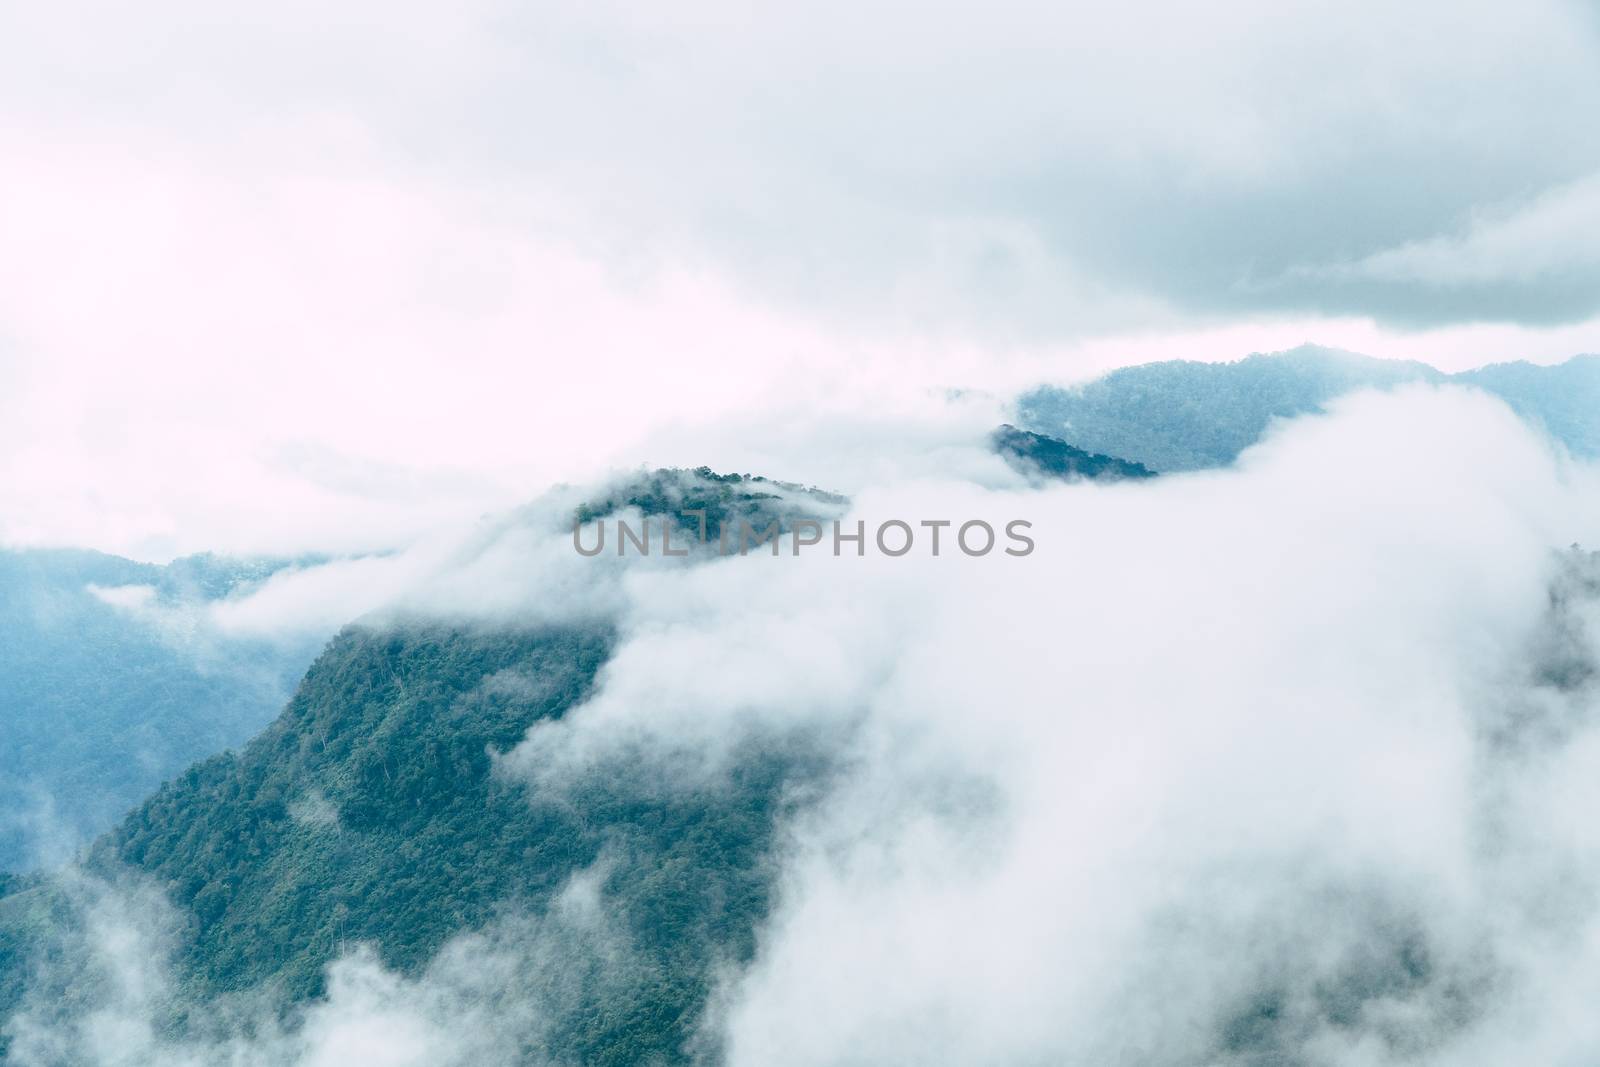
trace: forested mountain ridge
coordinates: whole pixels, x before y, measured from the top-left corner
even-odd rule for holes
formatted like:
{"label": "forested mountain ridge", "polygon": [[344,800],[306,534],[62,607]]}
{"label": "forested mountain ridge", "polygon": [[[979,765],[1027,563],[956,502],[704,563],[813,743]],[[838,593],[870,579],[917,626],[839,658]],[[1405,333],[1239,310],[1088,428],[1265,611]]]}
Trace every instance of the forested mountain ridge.
{"label": "forested mountain ridge", "polygon": [[1141,464],[1083,450],[1056,438],[1023,430],[1007,424],[995,430],[990,439],[992,447],[1014,468],[1027,475],[1067,481],[1113,481],[1150,478],[1155,474]]}
{"label": "forested mountain ridge", "polygon": [[[63,876],[0,877],[0,1060],[58,1064],[96,1062],[50,1045],[59,1035],[31,1021],[58,1013],[92,1022],[108,977],[78,951],[95,919],[77,883],[132,887],[134,901],[169,900],[177,919],[157,948],[170,952],[170,982],[152,982],[141,1009],[169,1057],[138,1062],[228,1063],[228,1040],[292,1028],[337,994],[339,967],[355,953],[398,981],[428,984],[464,939],[514,947],[470,989],[493,1009],[534,992],[538,1010],[515,1002],[493,1018],[495,1033],[515,1046],[491,1063],[715,1064],[718,979],[751,964],[781,891],[784,834],[839,767],[838,739],[768,730],[738,741],[715,788],[662,789],[659,766],[623,748],[552,786],[501,756],[539,726],[565,717],[603,686],[620,631],[604,611],[488,620],[430,614],[421,602],[354,621],[325,646],[278,717],[243,748],[213,756],[164,784]],[[1270,973],[1195,1036],[1215,1053],[1204,1061],[1300,1064],[1295,1052],[1307,1026],[1339,1026],[1368,1012],[1424,1006],[1443,980],[1430,970],[1415,925],[1375,926],[1358,961],[1305,989],[1301,972]],[[1546,622],[1526,658],[1538,698],[1485,710],[1477,726],[1493,759],[1521,759],[1529,744],[1570,731],[1597,673],[1585,638],[1598,585],[1595,557],[1575,551],[1557,562]],[[681,511],[705,511],[711,538],[730,524],[835,515],[845,499],[786,483],[701,469],[643,472],[556,516],[538,514],[538,537],[565,540],[564,526],[632,512],[685,524]],[[1143,467],[1015,428],[1001,428],[990,445],[1036,471],[1065,479],[1149,477]],[[605,919],[570,918],[586,892]],[[708,554],[680,561],[636,561],[638,566],[702,566]],[[606,568],[635,565],[609,555]]]}
{"label": "forested mountain ridge", "polygon": [[[194,761],[240,744],[273,719],[332,630],[262,638],[211,633],[202,618],[210,604],[246,595],[286,569],[312,567],[325,559],[238,559],[202,553],[158,566],[82,549],[0,550],[0,873],[63,860],[79,844],[107,828],[156,786]],[[701,469],[694,471],[660,470],[625,479],[600,498],[578,507],[579,522],[630,507],[692,525],[682,511],[704,511],[711,539],[718,537],[725,522],[785,520],[808,509],[838,510],[845,499],[789,483]]]}
{"label": "forested mountain ridge", "polygon": [[1495,364],[1452,376],[1453,381],[1477,386],[1505,400],[1519,415],[1541,427],[1579,456],[1600,457],[1600,382],[1600,355],[1582,355],[1555,366],[1543,366],[1522,362]]}
{"label": "forested mountain ridge", "polygon": [[1281,354],[1258,354],[1230,363],[1170,361],[1120,368],[1086,384],[1072,387],[1040,386],[1025,393],[1016,402],[1017,421],[1023,428],[1057,437],[1082,449],[1122,457],[1163,473],[1227,466],[1260,437],[1272,420],[1316,412],[1341,395],[1363,388],[1389,389],[1412,383],[1473,385],[1505,400],[1521,416],[1544,429],[1580,456],[1600,456],[1600,428],[1592,414],[1600,408],[1600,356],[1580,356],[1554,367],[1509,362],[1449,376],[1423,363],[1378,359],[1307,344]]}
{"label": "forested mountain ridge", "polygon": [[[540,720],[558,718],[588,695],[616,639],[604,620],[524,627],[386,615],[382,620],[348,626],[317,658],[279,718],[241,750],[211,757],[169,782],[92,847],[83,867],[109,883],[133,875],[157,885],[186,918],[173,965],[178,979],[161,1011],[176,1040],[202,1025],[193,1012],[229,995],[263,998],[286,1014],[324,994],[328,965],[356,945],[369,945],[387,968],[417,976],[454,936],[549,914],[573,879],[595,878],[628,959],[625,969],[603,964],[616,946],[573,947],[589,971],[575,1000],[522,1033],[529,1057],[590,1064],[672,1063],[686,1059],[719,966],[749,959],[773,890],[772,835],[796,783],[821,773],[822,761],[802,744],[744,752],[725,789],[707,794],[655,789],[614,765],[553,796],[497,772],[494,754],[511,748]],[[585,522],[628,507],[676,521],[680,507],[705,508],[714,535],[726,523],[796,517],[807,500],[825,515],[843,498],[759,479],[701,471],[655,471],[626,482],[575,514]],[[60,945],[74,921],[62,888],[40,876],[0,902],[0,1020],[27,997],[68,997],[92,982],[69,967],[43,976],[28,961],[71,957]]]}
{"label": "forested mountain ridge", "polygon": [[774,519],[782,523],[803,514],[814,516],[841,508],[849,502],[845,497],[818,489],[750,474],[720,474],[704,466],[692,469],[661,468],[627,480],[591,501],[586,501],[575,508],[574,520],[583,524],[632,507],[647,516],[663,518],[698,531],[698,513],[704,513],[706,540],[713,542],[722,540],[725,530],[729,540],[737,540],[739,522],[762,528]]}

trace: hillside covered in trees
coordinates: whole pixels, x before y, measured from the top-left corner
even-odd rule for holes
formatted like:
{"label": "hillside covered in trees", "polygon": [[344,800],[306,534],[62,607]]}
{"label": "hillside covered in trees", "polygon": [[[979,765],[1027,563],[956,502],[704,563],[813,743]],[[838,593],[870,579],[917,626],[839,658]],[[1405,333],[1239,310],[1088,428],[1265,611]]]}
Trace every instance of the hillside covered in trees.
{"label": "hillside covered in trees", "polygon": [[[617,927],[569,944],[561,981],[571,987],[564,1008],[519,1032],[529,1055],[594,1065],[682,1062],[701,1022],[716,968],[749,960],[773,890],[772,836],[797,787],[824,772],[825,761],[802,742],[743,753],[724,790],[704,794],[661,789],[615,765],[551,796],[497,772],[495,754],[510,749],[540,720],[558,718],[588,694],[616,639],[603,621],[527,627],[391,618],[347,627],[317,658],[281,715],[247,745],[200,762],[165,785],[93,846],[81,869],[92,878],[156,886],[185,918],[172,966],[177,979],[158,1011],[175,1040],[204,1030],[207,1004],[240,996],[285,1017],[325,993],[329,964],[357,945],[370,946],[385,967],[420,976],[450,939],[484,929],[515,930],[555,911],[574,880],[592,879]],[[68,947],[84,933],[70,884],[41,874],[0,885],[0,983],[0,1019],[27,1000],[70,1000],[97,986]],[[705,508],[713,535],[726,523],[794,516],[807,500],[822,513],[843,499],[760,479],[701,470],[643,474],[577,511],[583,520],[629,508],[675,520],[683,507]],[[54,970],[35,967],[40,959],[70,961]]]}
{"label": "hillside covered in trees", "polygon": [[1008,424],[1000,427],[991,436],[991,443],[996,452],[1016,469],[1029,476],[1073,482],[1082,480],[1109,481],[1151,478],[1153,473],[1141,464],[1085,451],[1053,437],[1018,429]]}

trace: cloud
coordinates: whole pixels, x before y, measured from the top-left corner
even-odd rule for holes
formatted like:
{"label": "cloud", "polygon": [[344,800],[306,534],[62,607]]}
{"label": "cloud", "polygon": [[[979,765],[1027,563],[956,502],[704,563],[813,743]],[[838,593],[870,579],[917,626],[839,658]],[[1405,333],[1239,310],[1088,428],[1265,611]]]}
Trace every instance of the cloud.
{"label": "cloud", "polygon": [[[781,900],[754,966],[727,979],[717,1017],[734,1063],[1060,1060],[1174,1062],[1278,1052],[1312,1063],[1487,1062],[1591,1055],[1599,1039],[1577,994],[1596,977],[1593,846],[1593,610],[1577,605],[1548,633],[1558,545],[1600,541],[1594,480],[1486,398],[1452,391],[1351,398],[1268,439],[1231,472],[1030,493],[974,447],[983,401],[928,415],[930,388],[1014,383],[1126,360],[1133,350],[1229,357],[1302,321],[1454,353],[1595,346],[1600,288],[1588,246],[1600,163],[1600,45],[1590,4],[1330,4],[946,9],[828,3],[753,14],[703,2],[648,13],[618,5],[280,4],[222,18],[188,0],[137,10],[89,2],[8,11],[0,48],[0,272],[0,541],[89,543],[153,557],[193,548],[343,553],[194,614],[149,616],[174,634],[307,632],[382,611],[548,621],[597,612],[616,619],[622,642],[593,700],[500,760],[500,771],[551,791],[619,755],[648,755],[677,786],[707,786],[749,742],[803,733],[829,741],[840,773],[788,830]],[[542,1004],[494,999],[556,956],[524,940],[447,952],[423,980],[401,979],[359,954],[337,965],[329,1003],[252,1043],[219,1020],[216,1046],[171,1047],[149,1022],[169,993],[157,958],[171,931],[155,899],[84,889],[90,1002],[37,1003],[23,1019],[23,1053],[45,1062],[64,1050],[104,1061],[490,1061],[538,1027]],[[643,460],[737,467],[851,491],[858,517],[1030,519],[1041,547],[1026,559],[808,557],[636,566],[575,558],[549,508],[462,526],[572,479]],[[135,614],[154,609],[126,587],[102,595]]]}
{"label": "cloud", "polygon": [[[1238,3],[1205,12],[1158,0],[1109,9],[1074,4],[1049,10],[1018,0],[978,12],[887,3],[740,14],[712,1],[645,16],[626,6],[511,5],[487,0],[449,9],[355,3],[331,20],[296,4],[223,22],[181,0],[168,0],[135,25],[96,2],[15,17],[5,76],[15,99],[47,102],[11,109],[19,121],[110,127],[144,141],[154,130],[206,154],[239,155],[241,139],[367,151],[385,175],[423,170],[452,190],[524,190],[522,218],[637,271],[699,262],[755,291],[833,317],[1055,335],[1148,327],[1157,320],[1284,310],[1339,310],[1412,320],[1459,321],[1462,311],[1405,288],[1325,295],[1323,285],[1252,287],[1299,264],[1356,259],[1447,233],[1475,210],[1579,179],[1600,166],[1600,139],[1581,121],[1600,93],[1595,61],[1600,39],[1582,4],[1545,0],[1509,13],[1500,5],[1430,3],[1401,14],[1380,3]],[[1595,314],[1574,297],[1532,321]],[[90,42],[74,28],[86,17],[105,29]],[[1523,322],[1525,312],[1507,303],[1493,315]],[[51,74],[64,67],[78,74],[68,91]]]}
{"label": "cloud", "polygon": [[[139,586],[97,589],[95,594],[169,635],[223,639],[323,636],[354,620],[372,615],[368,621],[418,614],[464,618],[554,623],[614,616],[627,606],[622,584],[635,572],[676,568],[677,561],[660,555],[619,557],[612,548],[592,560],[573,551],[572,519],[578,506],[597,502],[646,474],[637,470],[616,470],[583,484],[559,486],[508,512],[444,526],[392,552],[350,556],[287,567],[231,596],[202,604],[159,605]],[[690,470],[708,453],[723,472],[794,472],[826,490],[851,491],[921,479],[963,478],[977,485],[1001,488],[1024,483],[988,446],[987,436],[1003,415],[999,399],[985,395],[947,397],[923,393],[866,411],[850,405],[833,414],[815,414],[798,399],[777,415],[732,417],[707,430],[673,426],[656,432],[642,446],[652,456]],[[770,482],[760,490],[787,499],[794,514],[831,512],[831,505]],[[636,530],[644,528],[638,512],[624,508],[620,516]]]}
{"label": "cloud", "polygon": [[[626,933],[612,926],[600,893],[603,865],[575,876],[542,914],[508,913],[491,927],[452,939],[422,973],[411,978],[386,968],[369,946],[353,945],[328,967],[326,996],[287,1015],[278,1010],[267,989],[231,995],[208,1005],[189,1001],[173,978],[172,955],[182,936],[182,918],[153,887],[130,876],[109,881],[68,873],[54,887],[63,897],[56,942],[41,960],[21,1009],[4,1023],[10,1043],[8,1062],[23,1067],[65,1063],[110,1067],[211,1067],[331,1067],[354,1063],[383,1067],[466,1067],[559,1062],[547,1049],[550,1030],[588,994],[629,979],[632,960]],[[180,1038],[167,1023],[174,1013],[184,1014],[186,1030]]]}
{"label": "cloud", "polygon": [[[856,499],[854,515],[1028,515],[1040,545],[1027,559],[744,559],[631,579],[621,645],[587,704],[535,730],[500,766],[546,792],[643,752],[680,788],[711,788],[741,750],[801,733],[830,745],[841,772],[789,830],[779,900],[755,963],[724,986],[720,1017],[733,1064],[1245,1061],[1251,1055],[1325,1064],[1497,1062],[1488,1048],[1541,1047],[1557,1058],[1591,1047],[1547,992],[1595,966],[1586,809],[1597,695],[1581,669],[1557,686],[1545,672],[1552,627],[1570,663],[1600,663],[1592,604],[1551,619],[1550,583],[1563,581],[1560,547],[1600,535],[1593,469],[1571,465],[1495,401],[1470,391],[1414,389],[1342,399],[1330,415],[1288,422],[1230,471],[1024,494],[923,481]],[[1550,741],[1515,756],[1494,739],[1508,732]]]}
{"label": "cloud", "polygon": [[[740,758],[804,743],[830,770],[805,783],[781,832],[776,902],[748,967],[724,967],[704,1039],[738,1064],[1278,1061],[1346,1066],[1497,1063],[1534,1049],[1541,1063],[1590,1055],[1600,1037],[1571,993],[1600,972],[1593,807],[1600,641],[1593,561],[1564,547],[1600,541],[1600,470],[1572,462],[1493,399],[1471,390],[1419,387],[1343,398],[1326,414],[1282,423],[1232,469],[1129,483],[1026,489],[910,474],[859,492],[846,519],[1028,518],[1039,547],[1029,556],[757,556],[605,571],[591,580],[620,640],[591,697],[499,758],[496,771],[548,800],[598,774],[648,790],[715,791]],[[114,905],[76,951],[56,956],[93,969],[86,1001],[52,1001],[45,983],[13,1028],[15,1047],[38,1060],[65,1048],[94,1062],[318,1063],[339,1056],[383,1063],[483,1063],[538,1042],[548,1019],[583,1005],[586,967],[626,983],[632,964],[596,875],[579,881],[551,916],[463,935],[419,977],[398,977],[359,951],[333,966],[329,998],[284,1023],[252,1022],[252,1003],[208,1005],[184,1044],[148,1026],[166,996],[157,949],[182,923],[154,906]],[[526,514],[413,568],[401,599],[414,611],[515,619],[540,581],[563,603],[565,578],[542,568]],[[160,919],[150,941],[129,941],[133,917]],[[515,597],[479,600],[525,566]],[[535,680],[498,674],[484,684],[515,690]]]}
{"label": "cloud", "polygon": [[1351,262],[1295,271],[1295,275],[1334,286],[1389,287],[1432,294],[1424,299],[1452,302],[1461,317],[1555,319],[1591,310],[1591,294],[1600,290],[1600,256],[1587,236],[1600,228],[1600,176],[1592,175],[1510,205],[1498,205],[1474,212],[1459,232],[1411,240]]}

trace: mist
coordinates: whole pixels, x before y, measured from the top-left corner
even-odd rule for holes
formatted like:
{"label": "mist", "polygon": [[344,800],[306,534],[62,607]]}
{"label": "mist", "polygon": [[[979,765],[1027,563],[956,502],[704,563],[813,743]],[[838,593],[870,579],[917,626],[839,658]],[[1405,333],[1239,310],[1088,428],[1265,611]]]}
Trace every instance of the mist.
{"label": "mist", "polygon": [[1560,550],[1597,534],[1595,471],[1573,463],[1490,399],[1461,390],[1350,397],[1329,415],[1286,423],[1229,471],[1125,485],[997,494],[958,484],[909,484],[856,498],[856,513],[872,515],[1027,514],[1041,545],[1028,559],[804,560],[718,563],[681,574],[638,575],[620,647],[591,703],[557,722],[541,723],[503,765],[546,790],[583,777],[622,752],[656,752],[682,788],[710,788],[744,738],[805,731],[837,739],[841,775],[787,831],[780,899],[753,965],[724,983],[719,1015],[730,1063],[1494,1063],[1531,1044],[1548,1048],[1541,1063],[1595,1051],[1553,992],[1592,973],[1597,875],[1587,818],[1594,768],[1595,600],[1577,594],[1594,565]]}
{"label": "mist", "polygon": [[[589,699],[496,757],[494,773],[545,801],[620,772],[639,789],[711,793],[751,751],[818,751],[826,771],[799,781],[773,857],[776,900],[749,964],[722,966],[694,1053],[706,1064],[1271,1063],[1350,1065],[1562,1062],[1600,1054],[1584,991],[1600,976],[1600,862],[1591,818],[1599,780],[1600,568],[1573,544],[1600,544],[1600,471],[1572,460],[1497,401],[1469,390],[1420,387],[1344,398],[1327,413],[1280,424],[1231,469],[1129,483],[991,487],[914,472],[857,493],[845,519],[1028,518],[1039,546],[1029,557],[760,555],[626,565],[576,558],[517,587],[532,612],[581,602],[577,582],[532,580],[590,564],[608,567],[594,611],[617,627],[617,644]],[[629,945],[600,878],[581,878],[548,910],[457,937],[421,976],[401,977],[356,944],[332,968],[325,998],[285,1020],[250,1002],[186,1006],[203,1024],[177,1040],[156,1024],[183,996],[165,988],[159,946],[182,936],[183,922],[136,885],[81,891],[80,940],[58,954],[101,975],[63,1003],[38,996],[10,1025],[16,1063],[370,1064],[541,1062],[543,1036],[600,981],[629,981]],[[410,613],[469,614],[483,553],[438,555],[426,582],[390,596]],[[517,617],[510,593],[480,604],[485,622]],[[319,812],[303,833],[338,833],[337,812]]]}

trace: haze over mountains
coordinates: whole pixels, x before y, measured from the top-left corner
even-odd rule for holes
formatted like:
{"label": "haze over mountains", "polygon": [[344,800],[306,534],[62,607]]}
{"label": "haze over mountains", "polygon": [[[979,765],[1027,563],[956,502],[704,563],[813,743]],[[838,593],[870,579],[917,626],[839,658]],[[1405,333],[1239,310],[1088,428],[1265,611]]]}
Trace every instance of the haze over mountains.
{"label": "haze over mountains", "polygon": [[0,3],[0,1067],[1590,1067],[1600,1056],[1600,100],[1600,0],[874,4],[214,2]]}
{"label": "haze over mountains", "polygon": [[213,603],[247,592],[289,565],[288,561],[188,557],[160,567],[84,550],[0,550],[0,873],[66,859],[72,848],[105,830],[160,783],[197,759],[244,742],[277,714],[326,635],[297,635],[283,640],[225,634],[208,625],[204,610]]}
{"label": "haze over mountains", "polygon": [[[139,772],[169,777],[67,872],[13,876],[0,887],[0,1055],[16,1065],[719,1064],[748,1067],[859,1063],[1502,1064],[1512,1049],[1546,1063],[1600,1046],[1564,994],[1600,971],[1589,945],[1600,915],[1577,887],[1600,883],[1588,819],[1600,714],[1600,563],[1565,546],[1600,535],[1595,470],[1553,457],[1543,427],[1582,456],[1595,431],[1590,362],[1484,374],[1525,418],[1482,391],[1392,388],[1441,380],[1426,368],[1304,350],[1222,366],[1166,364],[1117,372],[1079,392],[1035,391],[1020,406],[1036,433],[1007,427],[971,448],[1000,451],[993,482],[893,480],[852,500],[754,476],[664,470],[547,497],[431,557],[300,568],[207,561],[159,568],[79,554],[14,554],[8,613],[20,654],[6,685],[76,699],[83,789],[154,738],[205,750],[163,750]],[[704,508],[712,531],[741,517],[1029,518],[1041,548],[1029,558],[579,558],[570,546],[572,520],[671,518]],[[239,695],[297,668],[292,647],[162,643],[160,626],[217,600],[281,597],[320,582],[354,606],[356,583],[381,573],[382,607],[349,619],[273,713]],[[16,605],[65,605],[55,629]]]}

